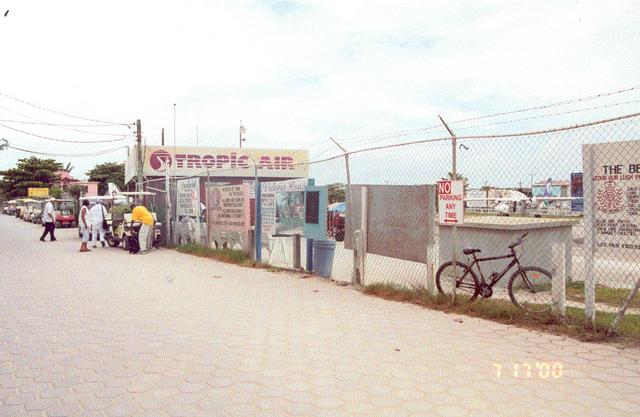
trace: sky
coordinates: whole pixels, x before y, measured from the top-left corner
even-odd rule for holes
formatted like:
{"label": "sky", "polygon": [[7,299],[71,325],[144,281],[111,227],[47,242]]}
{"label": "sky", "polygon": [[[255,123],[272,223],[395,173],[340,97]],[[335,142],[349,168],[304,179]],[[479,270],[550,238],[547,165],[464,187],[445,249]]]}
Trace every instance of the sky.
{"label": "sky", "polygon": [[[143,138],[148,145],[160,144],[161,128],[165,128],[166,142],[181,145],[237,147],[240,120],[246,126],[246,147],[309,148],[312,160],[341,153],[329,140],[331,136],[350,149],[448,134],[442,127],[426,131],[418,130],[439,124],[438,115],[453,121],[639,86],[640,2],[515,2],[343,1],[158,1],[0,0],[0,38],[3,44],[0,65],[0,135],[14,146],[45,153],[93,153],[103,150],[118,149],[105,156],[55,158],[75,167],[72,174],[80,178],[97,163],[124,160],[134,130],[125,125],[141,119]],[[640,93],[635,90],[593,101],[538,111],[534,115],[609,105],[589,111],[474,129],[472,123],[451,123],[460,133],[500,133],[566,125],[639,111],[639,103],[619,104],[640,99]],[[0,152],[0,169],[12,168],[26,153],[8,150]],[[383,170],[375,158],[357,164],[362,182],[372,169]],[[481,164],[490,153],[497,161],[506,156],[488,148],[467,158]],[[481,168],[484,177],[474,176],[475,185],[497,180],[499,174]],[[44,108],[89,119],[119,123],[107,125],[50,112]],[[27,133],[65,140],[92,141],[87,144],[50,141]],[[387,169],[398,174],[389,181],[398,182],[411,171]],[[427,156],[416,155],[413,164],[429,164]],[[64,127],[23,123],[19,121],[72,125]],[[415,133],[379,138],[375,136],[406,131]],[[510,145],[507,158],[523,151]],[[535,174],[529,169],[519,175],[520,180]],[[514,115],[482,122],[515,119]],[[32,107],[7,96],[40,106]],[[438,148],[444,159],[448,150]]]}

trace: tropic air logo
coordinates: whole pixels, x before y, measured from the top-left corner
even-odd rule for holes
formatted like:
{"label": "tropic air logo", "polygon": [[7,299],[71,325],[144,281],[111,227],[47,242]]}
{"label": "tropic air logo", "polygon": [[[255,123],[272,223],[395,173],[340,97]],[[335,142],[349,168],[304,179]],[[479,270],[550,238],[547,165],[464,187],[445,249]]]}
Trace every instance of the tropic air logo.
{"label": "tropic air logo", "polygon": [[159,171],[163,171],[166,163],[166,167],[171,167],[172,163],[172,158],[169,152],[162,150],[156,150],[150,155],[150,159],[149,161],[150,165],[154,170]]}
{"label": "tropic air logo", "polygon": [[604,189],[597,190],[596,199],[596,204],[598,209],[605,213],[612,214],[623,210],[623,194],[622,189],[619,188],[614,181],[609,181],[604,183]]}
{"label": "tropic air logo", "polygon": [[[150,155],[149,162],[152,169],[156,171],[164,171],[164,166],[171,167],[175,164],[175,169],[234,169],[241,168],[246,169],[253,166],[248,155],[238,155],[235,151],[228,154],[209,155],[187,154],[175,154],[173,157],[168,151],[160,149],[155,151]],[[294,159],[289,156],[260,156],[258,160],[258,169],[279,170],[294,170]]]}

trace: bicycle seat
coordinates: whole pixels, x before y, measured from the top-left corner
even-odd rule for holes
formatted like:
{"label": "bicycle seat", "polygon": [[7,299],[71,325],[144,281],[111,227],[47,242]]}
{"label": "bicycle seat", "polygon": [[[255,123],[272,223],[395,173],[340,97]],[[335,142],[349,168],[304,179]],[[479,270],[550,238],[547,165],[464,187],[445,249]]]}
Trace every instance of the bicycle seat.
{"label": "bicycle seat", "polygon": [[468,255],[472,255],[470,254],[481,252],[481,250],[479,249],[472,248],[468,248],[463,250],[463,254]]}

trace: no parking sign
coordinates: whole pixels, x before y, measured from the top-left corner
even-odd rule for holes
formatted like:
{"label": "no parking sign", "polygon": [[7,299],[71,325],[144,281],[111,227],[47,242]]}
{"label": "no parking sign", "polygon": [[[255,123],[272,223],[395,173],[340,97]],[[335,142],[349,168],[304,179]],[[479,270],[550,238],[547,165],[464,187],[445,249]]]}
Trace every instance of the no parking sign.
{"label": "no parking sign", "polygon": [[448,180],[438,181],[437,187],[438,193],[438,200],[439,222],[442,225],[462,225],[464,222],[464,182],[459,180],[452,181]]}

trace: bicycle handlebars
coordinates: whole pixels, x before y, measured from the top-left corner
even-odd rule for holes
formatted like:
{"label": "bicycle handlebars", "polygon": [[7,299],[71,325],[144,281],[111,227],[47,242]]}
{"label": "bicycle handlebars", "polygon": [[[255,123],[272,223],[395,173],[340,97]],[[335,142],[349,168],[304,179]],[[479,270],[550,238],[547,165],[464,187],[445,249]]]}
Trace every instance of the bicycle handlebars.
{"label": "bicycle handlebars", "polygon": [[510,248],[512,249],[517,246],[518,246],[523,243],[524,238],[528,235],[528,233],[524,233],[523,235],[519,237],[516,241],[509,245]]}

